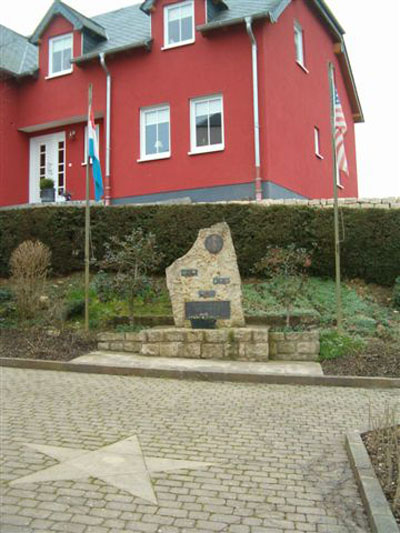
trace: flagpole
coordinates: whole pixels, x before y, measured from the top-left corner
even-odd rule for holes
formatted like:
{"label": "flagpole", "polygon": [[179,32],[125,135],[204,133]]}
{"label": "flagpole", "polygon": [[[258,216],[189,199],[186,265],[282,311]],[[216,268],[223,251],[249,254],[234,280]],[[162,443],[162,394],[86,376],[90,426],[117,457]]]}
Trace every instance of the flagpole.
{"label": "flagpole", "polygon": [[338,168],[337,165],[337,158],[335,140],[335,129],[334,106],[335,91],[334,78],[334,68],[332,63],[329,63],[328,69],[329,71],[330,97],[331,132],[332,142],[333,169],[334,213],[334,237],[335,259],[335,284],[336,306],[336,323],[339,333],[342,329],[342,312],[341,289],[340,255],[339,224],[338,204],[337,177]]}
{"label": "flagpole", "polygon": [[[86,169],[86,192],[85,215],[85,255],[84,259],[85,263],[85,332],[89,332],[89,275],[90,253],[90,212],[90,198],[89,175],[90,158],[89,155],[89,126],[87,132],[87,147],[86,154],[87,152]],[[92,103],[92,84],[89,84],[88,95],[88,126],[89,124],[89,120]]]}

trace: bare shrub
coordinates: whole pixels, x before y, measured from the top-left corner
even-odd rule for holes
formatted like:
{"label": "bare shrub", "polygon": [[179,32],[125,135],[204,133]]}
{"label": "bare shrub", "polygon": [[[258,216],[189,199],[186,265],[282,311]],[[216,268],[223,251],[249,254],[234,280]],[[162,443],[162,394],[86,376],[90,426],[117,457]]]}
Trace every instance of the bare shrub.
{"label": "bare shrub", "polygon": [[16,301],[17,310],[20,317],[28,318],[33,317],[40,306],[40,296],[43,290],[45,281],[49,270],[51,258],[51,253],[48,247],[39,241],[23,241],[12,253],[10,260],[11,280]]}

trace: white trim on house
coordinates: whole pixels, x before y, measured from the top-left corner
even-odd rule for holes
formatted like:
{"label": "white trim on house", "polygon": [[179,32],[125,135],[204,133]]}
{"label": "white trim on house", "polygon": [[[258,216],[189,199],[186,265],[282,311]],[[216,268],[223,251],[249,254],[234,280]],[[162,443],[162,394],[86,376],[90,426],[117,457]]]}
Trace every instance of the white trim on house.
{"label": "white trim on house", "polygon": [[[63,194],[66,190],[66,171],[67,167],[66,148],[66,135],[64,131],[54,133],[30,138],[29,175],[29,203],[36,203],[40,202],[40,177],[45,177],[53,179],[56,192],[55,201],[65,201]],[[45,146],[45,172],[41,171],[41,166],[40,156],[41,146]],[[59,151],[59,143],[63,142],[63,162],[60,164]],[[59,180],[61,173],[64,181],[60,187]],[[61,164],[63,168],[60,169]]]}
{"label": "white trim on house", "polygon": [[[195,41],[195,19],[194,0],[187,0],[187,1],[171,4],[164,6],[164,42],[162,48],[164,50],[181,46],[194,43]],[[191,10],[191,17],[192,21],[191,26],[191,30],[192,36],[189,38],[170,42],[170,30],[169,26],[170,20],[170,13],[174,11],[179,11],[179,15],[175,20],[179,21],[179,32],[181,35],[182,29],[181,23],[182,19],[181,14],[183,9],[187,8],[188,6]]]}
{"label": "white trim on house", "polygon": [[320,131],[318,127],[316,126],[314,126],[314,149],[316,157],[322,160],[325,158],[321,155],[320,146]]}
{"label": "white trim on house", "polygon": [[[223,98],[222,94],[217,94],[196,98],[190,99],[190,138],[191,142],[189,155],[219,151],[225,150],[224,121]],[[197,145],[196,112],[196,106],[199,104],[208,104],[207,121],[207,136],[208,140],[207,144]],[[219,103],[221,118],[221,142],[215,143],[211,143],[210,135],[211,131],[210,126],[210,103]]]}
{"label": "white trim on house", "polygon": [[308,73],[305,64],[304,39],[304,32],[302,27],[296,19],[294,22],[294,35],[295,51],[295,55],[296,63],[301,67]]}
{"label": "white trim on house", "polygon": [[[169,104],[161,104],[140,109],[140,157],[136,162],[141,162],[159,159],[165,159],[171,157],[171,131],[170,108]],[[151,152],[146,143],[146,126],[156,126],[156,145],[153,147],[156,148],[156,152]],[[162,142],[159,138],[159,125],[166,122],[166,117],[168,121],[168,150],[158,151],[163,148]],[[146,123],[149,116],[156,114],[157,115],[153,118],[154,122],[151,124]],[[164,115],[161,118],[160,115]]]}
{"label": "white trim on house", "polygon": [[53,49],[56,44],[63,41],[67,43],[65,47],[61,49],[61,66],[63,62],[63,55],[65,50],[71,50],[71,60],[73,57],[73,33],[69,33],[54,37],[49,39],[48,44],[49,60],[48,71],[48,75],[45,79],[49,79],[71,73],[73,70],[73,65],[71,62],[69,68],[63,68],[55,71],[53,70],[54,54],[55,53]]}

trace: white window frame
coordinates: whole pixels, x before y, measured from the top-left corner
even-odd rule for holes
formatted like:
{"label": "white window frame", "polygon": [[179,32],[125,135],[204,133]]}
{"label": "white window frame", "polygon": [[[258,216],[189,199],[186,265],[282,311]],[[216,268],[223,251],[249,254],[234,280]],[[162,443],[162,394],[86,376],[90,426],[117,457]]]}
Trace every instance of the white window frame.
{"label": "white window frame", "polygon": [[301,67],[308,73],[305,64],[305,56],[304,35],[304,31],[302,27],[298,21],[294,21],[294,31],[295,53],[296,63]]}
{"label": "white window frame", "polygon": [[320,145],[320,129],[316,126],[314,126],[314,148],[316,157],[320,159],[324,159],[322,155],[321,156]]}
{"label": "white window frame", "polygon": [[[146,107],[140,109],[140,159],[137,160],[137,162],[141,162],[155,160],[166,159],[171,157],[171,121],[170,104],[160,104],[162,105],[157,105]],[[145,130],[146,126],[145,117],[148,112],[160,111],[164,111],[168,110],[169,120],[168,134],[169,138],[169,151],[162,152],[153,154],[146,154],[146,132]]]}
{"label": "white window frame", "polygon": [[[191,142],[189,155],[193,155],[197,154],[220,151],[225,150],[224,118],[224,113],[223,98],[222,94],[215,94],[202,97],[194,98],[190,100],[190,138]],[[205,146],[196,146],[196,125],[195,104],[208,101],[219,99],[221,103],[221,135],[222,139],[221,143],[216,144],[212,144]]]}
{"label": "white window frame", "polygon": [[[168,49],[191,44],[195,42],[195,17],[194,0],[187,0],[187,1],[171,4],[164,6],[164,44],[162,50]],[[188,5],[190,5],[192,9],[192,38],[174,43],[169,44],[169,19],[168,15],[169,11],[178,7],[184,7]]]}
{"label": "white window frame", "polygon": [[[84,129],[84,156],[82,164],[83,167],[87,164],[88,156],[88,129],[87,124]],[[98,152],[100,158],[100,126],[99,124],[95,124],[96,135],[97,143],[97,154]],[[92,162],[90,159],[90,164],[92,164]]]}
{"label": "white window frame", "polygon": [[69,33],[54,37],[49,39],[49,64],[48,75],[46,79],[52,78],[69,74],[73,71],[73,66],[72,62],[69,69],[61,70],[63,71],[53,72],[53,49],[54,43],[67,37],[71,38],[70,39],[71,45],[71,60],[73,57],[73,33]]}

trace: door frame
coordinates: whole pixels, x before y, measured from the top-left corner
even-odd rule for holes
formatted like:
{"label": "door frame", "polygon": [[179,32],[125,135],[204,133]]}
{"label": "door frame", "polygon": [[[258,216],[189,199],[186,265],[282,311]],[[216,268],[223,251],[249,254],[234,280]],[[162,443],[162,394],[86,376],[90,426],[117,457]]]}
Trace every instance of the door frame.
{"label": "door frame", "polygon": [[[60,131],[49,134],[41,135],[30,138],[29,149],[29,203],[40,203],[40,198],[39,169],[39,163],[40,159],[39,150],[39,144],[46,143],[51,141],[60,142],[64,142],[64,190],[66,190],[66,136],[65,131]],[[58,185],[55,178],[56,201],[62,201],[58,195]],[[56,175],[58,178],[58,162],[57,160],[56,171]],[[58,155],[58,147],[57,149],[57,157]]]}

